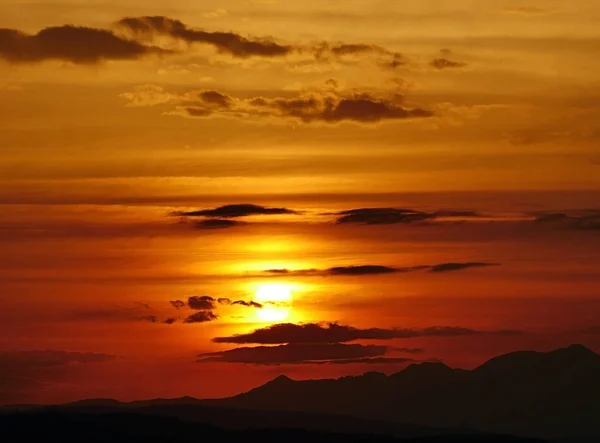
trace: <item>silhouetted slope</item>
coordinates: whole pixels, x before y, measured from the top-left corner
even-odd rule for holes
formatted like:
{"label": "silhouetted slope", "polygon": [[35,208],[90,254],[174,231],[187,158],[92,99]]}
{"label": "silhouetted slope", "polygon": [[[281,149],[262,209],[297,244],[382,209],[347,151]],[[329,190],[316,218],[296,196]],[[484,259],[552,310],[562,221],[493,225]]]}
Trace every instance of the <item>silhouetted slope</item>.
{"label": "silhouetted slope", "polygon": [[186,443],[209,442],[236,443],[249,441],[262,443],[329,442],[360,443],[358,442],[387,443],[401,442],[406,443],[540,443],[542,440],[524,439],[514,437],[494,436],[443,436],[401,440],[395,440],[390,437],[367,435],[356,435],[312,432],[304,430],[256,430],[234,431],[190,423],[172,418],[125,413],[115,414],[87,414],[48,412],[0,415],[0,427],[3,437],[8,437],[10,441],[28,442],[55,441],[63,443],[107,443]]}
{"label": "silhouetted slope", "polygon": [[[451,368],[441,363],[414,364],[391,376],[374,372],[336,379],[297,381],[281,376],[244,394],[222,400],[200,400],[189,397],[174,399],[160,399],[123,403],[109,399],[93,399],[52,407],[40,407],[33,411],[58,414],[67,421],[71,415],[85,413],[94,424],[95,416],[113,413],[138,415],[153,423],[156,417],[177,419],[200,426],[211,425],[238,431],[257,429],[302,429],[312,431],[380,435],[384,434],[399,437],[430,437],[442,435],[461,435],[459,439],[438,441],[495,441],[486,435],[483,440],[477,440],[482,433],[519,435],[546,438],[561,438],[560,443],[600,441],[600,355],[580,345],[545,353],[531,351],[510,353],[492,359],[472,371]],[[33,406],[27,405],[13,410],[32,411]],[[44,420],[33,415],[30,420]]]}
{"label": "silhouetted slope", "polygon": [[246,408],[312,411],[368,417],[439,427],[471,428],[494,432],[543,437],[582,436],[600,436],[600,355],[580,345],[575,345],[548,353],[534,352],[516,352],[494,358],[472,371],[452,369],[441,363],[426,363],[410,366],[398,373],[388,376],[371,373],[356,377],[346,377],[336,380],[295,381],[281,377],[246,393],[224,400],[224,404],[235,405]]}

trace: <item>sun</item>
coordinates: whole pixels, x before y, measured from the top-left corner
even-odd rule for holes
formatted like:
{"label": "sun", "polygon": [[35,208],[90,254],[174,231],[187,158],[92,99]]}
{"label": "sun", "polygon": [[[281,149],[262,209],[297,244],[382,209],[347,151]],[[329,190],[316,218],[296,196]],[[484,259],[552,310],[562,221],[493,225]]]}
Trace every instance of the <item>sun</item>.
{"label": "sun", "polygon": [[290,316],[291,312],[291,308],[292,296],[290,287],[284,284],[264,284],[259,286],[255,294],[255,301],[263,305],[263,308],[257,310],[257,315],[262,321],[269,322],[279,322],[284,320]]}

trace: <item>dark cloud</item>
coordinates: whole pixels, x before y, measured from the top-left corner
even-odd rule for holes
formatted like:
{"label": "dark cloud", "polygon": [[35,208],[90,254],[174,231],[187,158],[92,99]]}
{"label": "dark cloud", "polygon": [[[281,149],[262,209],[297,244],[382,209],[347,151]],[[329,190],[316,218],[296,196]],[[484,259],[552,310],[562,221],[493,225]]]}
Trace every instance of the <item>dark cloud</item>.
{"label": "dark cloud", "polygon": [[397,269],[385,266],[373,265],[362,265],[360,266],[336,267],[329,269],[330,275],[356,276],[369,275],[386,274],[398,272]]}
{"label": "dark cloud", "polygon": [[262,309],[264,307],[262,304],[252,301],[236,300],[238,301],[234,301],[230,304],[235,305],[239,305],[249,307],[253,307],[258,309]]}
{"label": "dark cloud", "polygon": [[167,318],[163,323],[170,325],[176,323],[177,321],[177,319],[173,318]]}
{"label": "dark cloud", "polygon": [[358,266],[335,267],[323,270],[316,269],[298,270],[293,271],[286,269],[273,269],[267,270],[264,272],[273,275],[315,276],[358,276],[371,275],[388,274],[406,271],[405,269],[388,267],[389,266],[373,265],[356,265]]}
{"label": "dark cloud", "polygon": [[209,90],[205,91],[201,91],[199,95],[202,100],[206,103],[213,104],[220,107],[229,107],[232,100],[228,95],[225,95],[213,90]]}
{"label": "dark cloud", "polygon": [[381,48],[373,45],[363,44],[341,44],[339,45],[335,45],[330,47],[330,51],[334,54],[339,56],[360,54],[370,52],[377,52],[386,51]]}
{"label": "dark cloud", "polygon": [[263,272],[274,276],[291,276],[304,277],[327,276],[357,276],[380,275],[398,273],[412,272],[429,269],[432,272],[445,272],[466,270],[470,268],[479,267],[495,266],[498,264],[479,262],[468,262],[466,263],[445,263],[434,265],[424,265],[408,267],[400,267],[396,268],[387,266],[377,265],[363,265],[340,267],[335,267],[327,269],[311,269],[299,270],[277,269],[270,269]]}
{"label": "dark cloud", "polygon": [[180,94],[171,94],[158,87],[150,85],[121,95],[131,106],[152,106],[163,103],[172,103],[177,106],[166,114],[194,118],[203,118],[217,116],[240,119],[255,118],[270,118],[291,119],[305,123],[323,123],[334,124],[342,122],[350,122],[370,124],[388,120],[401,120],[433,117],[433,112],[422,108],[407,105],[402,96],[395,94],[380,96],[369,93],[360,93],[322,92],[306,93],[293,97],[265,97],[259,96],[246,98],[236,97],[210,90],[191,91]]}
{"label": "dark cloud", "polygon": [[157,323],[158,321],[158,317],[154,315],[148,315],[140,317],[140,320],[152,323]]}
{"label": "dark cloud", "polygon": [[483,267],[495,266],[497,265],[492,263],[476,262],[467,262],[465,263],[446,263],[435,265],[430,267],[430,272],[438,273],[447,272],[454,272],[468,269],[472,268]]}
{"label": "dark cloud", "polygon": [[199,229],[205,229],[209,230],[214,229],[223,229],[232,228],[241,225],[242,223],[234,220],[222,219],[208,219],[197,222],[195,226]]}
{"label": "dark cloud", "polygon": [[462,68],[466,66],[466,63],[452,61],[448,59],[444,58],[434,58],[429,64],[434,68],[440,70],[447,69],[451,69]]}
{"label": "dark cloud", "polygon": [[327,42],[322,42],[314,47],[313,53],[316,60],[322,62],[330,62],[334,60],[344,62],[344,58],[370,57],[374,57],[377,65],[386,69],[394,69],[406,65],[408,61],[403,54],[389,50],[377,45],[359,43],[355,44],[343,43],[332,44]]}
{"label": "dark cloud", "polygon": [[187,317],[183,322],[189,324],[198,323],[203,323],[212,321],[218,319],[218,316],[211,311],[199,311]]}
{"label": "dark cloud", "polygon": [[287,98],[265,99],[260,102],[255,102],[256,108],[260,111],[276,116],[298,119],[306,123],[316,122],[337,123],[344,121],[351,121],[363,123],[374,123],[386,120],[398,120],[416,118],[432,117],[433,113],[424,109],[406,107],[396,98],[382,98],[373,96],[369,94],[360,94],[350,97],[319,95],[314,94],[298,98]]}
{"label": "dark cloud", "polygon": [[228,298],[218,298],[218,303],[222,305],[229,305],[231,304],[231,300]]}
{"label": "dark cloud", "polygon": [[296,324],[287,323],[273,325],[268,327],[255,330],[249,333],[223,337],[217,337],[212,340],[217,343],[251,344],[281,344],[286,343],[290,344],[341,343],[359,340],[381,340],[404,339],[420,337],[446,337],[467,336],[487,334],[496,334],[503,335],[518,334],[520,331],[480,331],[468,328],[444,326],[440,327],[431,327],[422,329],[410,328],[395,328],[391,329],[373,328],[363,329],[332,323],[316,323]]}
{"label": "dark cloud", "polygon": [[179,310],[180,309],[184,308],[186,305],[187,304],[183,301],[181,300],[173,300],[169,302],[174,308]]}
{"label": "dark cloud", "polygon": [[166,36],[189,43],[199,43],[211,45],[220,52],[229,54],[235,57],[244,58],[253,56],[268,57],[279,57],[284,56],[292,52],[294,48],[290,46],[279,44],[269,39],[247,38],[233,32],[212,32],[190,29],[181,21],[162,16],[147,16],[145,17],[132,17],[124,18],[117,23],[117,28],[124,31],[135,39],[144,41],[153,39],[160,36]]}
{"label": "dark cloud", "polygon": [[339,212],[340,217],[336,221],[337,224],[363,224],[372,225],[409,223],[420,222],[435,219],[434,213],[428,213],[407,209],[385,208],[362,208],[360,209],[355,209]]}
{"label": "dark cloud", "polygon": [[151,46],[147,46],[141,43],[120,38],[107,30],[89,28],[66,25],[58,27],[48,27],[33,35],[30,35],[14,29],[0,29],[0,58],[13,63],[28,63],[54,59],[67,61],[79,64],[93,64],[106,60],[127,60],[136,59],[149,54],[167,53],[167,51]]}
{"label": "dark cloud", "polygon": [[267,207],[251,204],[235,204],[231,205],[227,205],[212,209],[205,209],[196,211],[182,212],[176,212],[172,214],[177,216],[200,217],[214,217],[218,219],[223,218],[236,218],[257,215],[274,215],[297,214],[297,212],[286,208],[277,208]]}
{"label": "dark cloud", "polygon": [[548,225],[567,229],[580,230],[588,230],[593,231],[600,230],[600,210],[596,209],[592,209],[588,210],[567,212],[547,213],[537,213],[534,222],[541,225]]}
{"label": "dark cloud", "polygon": [[215,304],[216,300],[212,297],[208,296],[193,296],[188,298],[187,305],[190,309],[197,310],[211,310],[215,308]]}
{"label": "dark cloud", "polygon": [[406,224],[431,221],[440,218],[470,218],[481,217],[478,213],[473,211],[455,210],[443,210],[432,212],[425,212],[412,209],[396,208],[359,208],[338,212],[330,215],[337,215],[336,224],[360,224],[371,225],[394,224]]}
{"label": "dark cloud", "polygon": [[308,363],[317,363],[321,361],[331,361],[383,356],[389,349],[385,346],[331,343],[322,343],[304,344],[292,343],[276,346],[244,347],[213,353],[199,355],[199,362],[214,362],[245,363],[261,365],[274,365]]}

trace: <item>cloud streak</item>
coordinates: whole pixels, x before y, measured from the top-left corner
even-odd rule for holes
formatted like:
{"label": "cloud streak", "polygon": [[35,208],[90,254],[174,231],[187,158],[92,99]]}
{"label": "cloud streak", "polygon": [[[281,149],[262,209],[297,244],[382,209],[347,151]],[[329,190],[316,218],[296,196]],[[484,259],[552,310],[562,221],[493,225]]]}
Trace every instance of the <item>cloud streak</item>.
{"label": "cloud streak", "polygon": [[149,85],[121,95],[132,106],[151,106],[167,103],[175,104],[175,109],[165,114],[193,118],[205,118],[218,116],[232,118],[276,119],[291,120],[307,124],[316,123],[334,124],[345,122],[372,124],[384,121],[419,119],[433,117],[435,113],[426,109],[407,105],[402,97],[396,95],[378,96],[371,93],[361,93],[343,94],[339,92],[319,92],[307,93],[292,97],[268,97],[258,96],[246,98],[235,97],[218,91],[206,90],[191,91],[183,94],[171,94],[157,86]]}
{"label": "cloud streak", "polygon": [[379,225],[392,224],[403,224],[422,223],[442,218],[475,218],[480,216],[475,211],[468,211],[446,210],[432,212],[425,212],[412,209],[394,208],[360,208],[356,209],[350,209],[332,214],[338,216],[335,222],[340,225],[347,224]]}
{"label": "cloud streak", "polygon": [[167,37],[193,44],[205,44],[213,46],[219,53],[226,53],[234,57],[247,58],[252,56],[267,57],[281,57],[289,54],[295,49],[291,46],[283,45],[266,38],[247,38],[233,32],[213,32],[191,29],[181,21],[162,16],[146,16],[142,17],[127,17],[117,21],[116,28],[137,40],[144,41],[151,41],[159,37]]}
{"label": "cloud streak", "polygon": [[0,58],[12,63],[33,63],[48,60],[61,60],[79,64],[95,64],[105,60],[134,60],[150,54],[165,54],[170,52],[154,46],[148,46],[139,42],[127,40],[117,36],[108,30],[66,25],[57,27],[48,27],[32,35],[13,29],[0,29]]}
{"label": "cloud streak", "polygon": [[348,363],[357,363],[356,359],[382,356],[388,351],[388,347],[384,346],[351,344],[329,343],[299,344],[295,343],[276,346],[243,347],[214,353],[202,354],[198,356],[198,362],[204,363],[213,362],[242,363],[262,365],[274,365],[306,363],[311,364],[319,362],[323,363],[336,360]]}
{"label": "cloud streak", "polygon": [[437,273],[451,272],[455,272],[469,269],[474,268],[484,267],[497,266],[498,265],[493,263],[475,262],[466,262],[464,263],[446,263],[435,265],[430,267],[430,272]]}
{"label": "cloud streak", "polygon": [[595,231],[600,230],[600,210],[596,209],[590,209],[590,210],[566,212],[546,213],[538,213],[533,221],[541,226],[545,225],[567,229],[586,231]]}
{"label": "cloud streak", "polygon": [[[238,218],[259,215],[294,215],[299,213],[295,211],[287,208],[281,208],[267,207],[251,204],[235,204],[231,205],[227,205],[211,209],[205,209],[193,211],[181,212],[175,212],[171,214],[175,216],[194,217],[209,217],[217,219],[223,219]],[[210,219],[206,221],[212,221]]]}
{"label": "cloud streak", "polygon": [[491,334],[498,335],[509,335],[521,333],[518,331],[501,330],[493,331],[481,331],[468,328],[448,326],[439,326],[420,329],[412,328],[370,328],[364,329],[333,323],[313,323],[299,324],[285,323],[270,326],[265,328],[257,329],[249,333],[214,338],[213,341],[217,343],[248,344],[263,344],[267,345],[284,344],[344,343],[359,340],[382,340],[405,339],[421,337],[455,337]]}
{"label": "cloud streak", "polygon": [[365,276],[412,272],[423,270],[428,270],[433,273],[452,272],[456,272],[474,268],[482,267],[499,266],[495,263],[477,262],[466,262],[462,263],[444,263],[433,265],[424,265],[408,267],[392,267],[380,265],[361,265],[340,267],[336,267],[325,269],[311,269],[299,270],[277,269],[270,269],[263,272],[272,276],[285,276],[306,277],[323,276],[321,277],[334,276]]}

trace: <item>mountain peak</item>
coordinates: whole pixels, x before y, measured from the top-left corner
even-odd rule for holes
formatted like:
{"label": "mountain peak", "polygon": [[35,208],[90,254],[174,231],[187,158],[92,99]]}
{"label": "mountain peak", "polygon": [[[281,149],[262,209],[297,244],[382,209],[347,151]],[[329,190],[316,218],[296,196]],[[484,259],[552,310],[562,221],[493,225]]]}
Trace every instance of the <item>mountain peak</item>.
{"label": "mountain peak", "polygon": [[592,365],[596,363],[600,364],[600,356],[588,348],[580,344],[573,344],[567,347],[554,350],[549,352],[521,351],[513,352],[495,357],[478,367],[475,371],[497,371],[502,372],[554,366],[555,367],[572,367],[577,364],[587,366],[590,362]]}
{"label": "mountain peak", "polygon": [[436,376],[453,372],[454,370],[442,362],[424,362],[420,363],[414,363],[408,366],[403,370],[393,375],[421,374],[424,376]]}
{"label": "mountain peak", "polygon": [[275,384],[280,384],[287,383],[295,381],[285,375],[282,374],[268,382],[268,384],[272,384],[277,383]]}
{"label": "mountain peak", "polygon": [[562,352],[560,351],[571,353],[569,354],[589,355],[598,356],[600,355],[596,353],[582,344],[572,344],[566,348],[559,349],[553,352]]}

